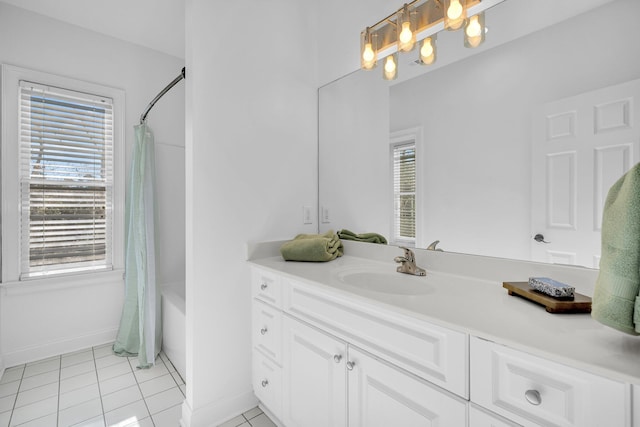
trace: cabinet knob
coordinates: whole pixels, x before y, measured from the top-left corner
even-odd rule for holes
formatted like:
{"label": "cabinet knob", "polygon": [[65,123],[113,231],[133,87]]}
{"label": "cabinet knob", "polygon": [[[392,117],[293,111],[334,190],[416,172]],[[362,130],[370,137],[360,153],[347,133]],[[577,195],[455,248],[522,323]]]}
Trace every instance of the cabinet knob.
{"label": "cabinet knob", "polygon": [[354,368],[355,364],[356,363],[352,361],[348,361],[346,364],[347,369],[350,371],[352,371]]}
{"label": "cabinet knob", "polygon": [[268,331],[269,330],[265,327],[264,327],[261,329],[260,330],[261,335],[265,335]]}
{"label": "cabinet knob", "polygon": [[525,393],[525,397],[528,402],[533,405],[539,405],[542,403],[542,399],[540,394],[539,391],[535,390],[527,390]]}
{"label": "cabinet knob", "polygon": [[334,355],[333,359],[335,363],[340,363],[342,358],[342,355],[337,354],[335,355]]}
{"label": "cabinet knob", "polygon": [[262,283],[260,287],[261,290],[263,291],[267,289],[268,287],[269,286],[265,283]]}
{"label": "cabinet knob", "polygon": [[263,388],[266,388],[267,387],[269,383],[267,379],[265,379],[261,381],[261,384]]}

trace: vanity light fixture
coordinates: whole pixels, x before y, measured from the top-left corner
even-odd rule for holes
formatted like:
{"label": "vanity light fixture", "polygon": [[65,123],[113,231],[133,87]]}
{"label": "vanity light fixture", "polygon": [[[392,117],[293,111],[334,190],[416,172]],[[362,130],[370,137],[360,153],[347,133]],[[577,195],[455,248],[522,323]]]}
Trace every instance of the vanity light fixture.
{"label": "vanity light fixture", "polygon": [[484,42],[486,32],[484,11],[505,0],[414,0],[361,32],[360,64],[362,69],[369,70],[374,68],[379,57],[382,61],[384,79],[393,80],[397,78],[398,61],[397,52],[411,52],[418,44],[418,64],[430,65],[435,62],[437,54],[436,38],[438,32],[444,29],[453,31],[464,28],[464,46],[471,48],[477,47]]}

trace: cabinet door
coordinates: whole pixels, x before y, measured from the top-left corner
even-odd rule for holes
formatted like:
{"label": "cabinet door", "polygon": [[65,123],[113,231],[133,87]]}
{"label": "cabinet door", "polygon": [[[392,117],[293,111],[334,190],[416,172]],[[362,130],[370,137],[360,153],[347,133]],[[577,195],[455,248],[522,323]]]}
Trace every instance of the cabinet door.
{"label": "cabinet door", "polygon": [[416,427],[436,426],[459,427],[466,427],[466,402],[424,381],[413,375],[392,366],[363,351],[349,347],[348,374],[349,406],[349,427],[387,427],[391,426]]}
{"label": "cabinet door", "polygon": [[346,344],[312,327],[285,315],[283,319],[283,422],[288,427],[346,427]]}
{"label": "cabinet door", "polygon": [[519,425],[503,418],[497,415],[481,409],[473,404],[469,404],[469,427],[519,427]]}

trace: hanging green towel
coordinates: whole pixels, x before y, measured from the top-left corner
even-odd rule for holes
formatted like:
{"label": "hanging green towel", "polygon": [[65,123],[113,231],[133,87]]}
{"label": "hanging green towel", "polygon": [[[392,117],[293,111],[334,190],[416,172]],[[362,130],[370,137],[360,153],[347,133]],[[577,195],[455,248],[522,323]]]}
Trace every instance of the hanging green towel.
{"label": "hanging green towel", "polygon": [[629,334],[640,335],[640,164],[637,164],[610,188],[604,207],[602,229],[602,249],[599,275],[597,280],[592,303],[592,317],[602,323]]}
{"label": "hanging green towel", "polygon": [[331,230],[323,234],[300,234],[290,241],[283,244],[280,249],[283,258],[288,261],[299,261],[322,262],[330,261],[343,255],[343,248],[342,243],[337,235]]}
{"label": "hanging green towel", "polygon": [[348,240],[364,242],[380,244],[387,244],[387,241],[385,237],[377,233],[365,233],[357,234],[347,229],[343,229],[338,232],[338,236],[344,240]]}

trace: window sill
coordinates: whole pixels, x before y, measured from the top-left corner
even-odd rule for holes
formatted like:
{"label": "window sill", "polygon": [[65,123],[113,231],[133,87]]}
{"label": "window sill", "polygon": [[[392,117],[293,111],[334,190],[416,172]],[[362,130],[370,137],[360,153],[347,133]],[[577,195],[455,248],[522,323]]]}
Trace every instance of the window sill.
{"label": "window sill", "polygon": [[16,295],[34,293],[47,292],[70,288],[91,286],[109,284],[123,284],[124,280],[124,269],[118,269],[109,271],[95,272],[87,272],[75,274],[52,277],[32,278],[28,280],[18,281],[13,281],[0,284],[2,295]]}

